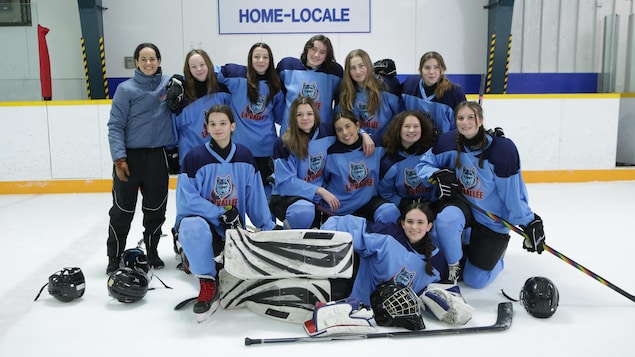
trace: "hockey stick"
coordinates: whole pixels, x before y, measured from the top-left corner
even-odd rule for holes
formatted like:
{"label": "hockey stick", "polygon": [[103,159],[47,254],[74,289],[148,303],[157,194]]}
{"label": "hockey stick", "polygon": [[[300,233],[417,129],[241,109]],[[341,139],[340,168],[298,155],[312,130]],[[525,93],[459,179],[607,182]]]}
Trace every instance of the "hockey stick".
{"label": "hockey stick", "polygon": [[497,318],[496,322],[492,325],[461,328],[455,328],[431,330],[400,331],[396,332],[385,332],[362,334],[340,335],[336,335],[321,337],[312,337],[308,336],[300,337],[254,339],[247,337],[245,339],[245,346],[262,344],[275,343],[308,342],[318,342],[340,340],[353,340],[379,338],[395,338],[418,337],[424,337],[444,335],[461,334],[489,332],[503,331],[509,329],[512,323],[513,313],[513,307],[511,302],[502,302],[498,304]]}
{"label": "hockey stick", "polygon": [[[571,265],[587,275],[629,299],[635,302],[635,296],[627,292],[600,276],[573,260],[551,247],[544,243],[543,244],[544,250],[554,255],[568,264]],[[494,221],[501,223],[511,230],[518,234],[524,238],[529,238],[527,234],[519,228],[503,219],[479,207],[461,195],[458,195],[459,199],[468,204],[475,209],[484,214]]]}

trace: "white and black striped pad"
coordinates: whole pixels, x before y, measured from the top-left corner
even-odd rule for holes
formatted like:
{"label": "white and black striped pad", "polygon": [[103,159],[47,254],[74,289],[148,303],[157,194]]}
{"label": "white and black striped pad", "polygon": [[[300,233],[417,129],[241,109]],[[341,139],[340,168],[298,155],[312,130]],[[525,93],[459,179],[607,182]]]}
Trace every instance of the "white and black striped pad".
{"label": "white and black striped pad", "polygon": [[312,318],[313,310],[316,302],[326,302],[331,301],[331,281],[324,279],[292,278],[282,279],[240,280],[230,274],[223,268],[219,273],[220,299],[220,306],[226,309],[236,309],[244,307],[254,313],[285,322],[301,324]]}
{"label": "white and black striped pad", "polygon": [[306,277],[319,279],[326,278],[351,278],[353,271],[353,250],[351,234],[346,232],[304,229],[251,232],[241,229],[231,229],[226,231],[226,241],[224,251],[224,267],[231,274],[242,280],[257,279],[277,279],[297,277]]}

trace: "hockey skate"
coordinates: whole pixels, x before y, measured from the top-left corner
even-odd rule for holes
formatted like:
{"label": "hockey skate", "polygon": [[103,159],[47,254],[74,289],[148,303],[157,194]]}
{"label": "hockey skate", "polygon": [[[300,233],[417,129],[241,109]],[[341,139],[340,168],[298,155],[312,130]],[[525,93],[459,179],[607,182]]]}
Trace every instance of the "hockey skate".
{"label": "hockey skate", "polygon": [[193,307],[193,311],[197,322],[200,323],[206,320],[218,309],[219,305],[220,294],[217,288],[217,283],[213,278],[199,277],[200,287],[200,292],[196,302]]}

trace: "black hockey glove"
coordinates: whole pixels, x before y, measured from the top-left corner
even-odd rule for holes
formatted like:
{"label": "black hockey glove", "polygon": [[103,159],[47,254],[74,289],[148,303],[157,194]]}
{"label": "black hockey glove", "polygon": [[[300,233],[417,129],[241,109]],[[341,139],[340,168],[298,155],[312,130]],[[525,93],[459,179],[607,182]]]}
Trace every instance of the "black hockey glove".
{"label": "black hockey glove", "polygon": [[178,145],[172,149],[166,149],[169,170],[169,174],[178,174],[180,170]]}
{"label": "black hockey glove", "polygon": [[224,229],[235,229],[239,227],[243,228],[243,225],[240,216],[240,212],[236,207],[232,206],[226,206],[225,209],[226,210],[220,217],[220,222]]}
{"label": "black hockey glove", "polygon": [[544,247],[545,237],[543,223],[542,219],[536,214],[534,214],[534,218],[529,224],[525,226],[521,225],[520,227],[527,236],[523,243],[523,248],[530,252],[536,252],[540,254],[544,251]]}
{"label": "black hockey glove", "polygon": [[176,74],[172,76],[167,85],[167,89],[166,96],[167,104],[171,111],[177,111],[182,100],[184,95],[184,91],[183,84],[184,80],[183,76]]}
{"label": "black hockey glove", "polygon": [[385,75],[388,76],[392,77],[396,76],[396,69],[395,62],[391,59],[387,58],[376,61],[373,64],[375,74]]}
{"label": "black hockey glove", "polygon": [[499,127],[495,127],[497,128],[487,130],[487,133],[493,136],[502,137],[504,138],[505,136],[503,129]]}
{"label": "black hockey glove", "polygon": [[435,172],[431,177],[432,181],[436,181],[437,191],[437,197],[439,200],[457,197],[459,192],[458,186],[458,182],[455,174],[453,170],[447,169],[442,169]]}

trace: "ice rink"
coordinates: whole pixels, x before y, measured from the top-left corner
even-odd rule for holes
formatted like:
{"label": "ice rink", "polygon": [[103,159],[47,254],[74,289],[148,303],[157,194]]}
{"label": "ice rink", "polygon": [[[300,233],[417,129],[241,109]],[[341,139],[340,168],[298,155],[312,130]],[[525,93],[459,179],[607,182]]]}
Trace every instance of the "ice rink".
{"label": "ice rink", "polygon": [[[635,354],[633,323],[635,319],[635,303],[548,252],[539,255],[523,251],[521,237],[513,232],[505,260],[505,269],[491,285],[481,290],[470,289],[460,283],[464,296],[475,309],[472,320],[465,326],[489,325],[495,321],[497,304],[506,300],[500,289],[516,298],[526,278],[543,275],[553,280],[560,293],[560,305],[554,316],[548,319],[537,319],[528,314],[519,303],[514,303],[513,324],[509,330],[497,333],[408,338],[386,338],[362,340],[244,346],[244,338],[306,337],[302,327],[257,315],[245,309],[233,310],[219,309],[206,324],[196,324],[190,305],[179,312],[172,308],[182,300],[198,294],[198,280],[176,269],[171,237],[165,236],[158,247],[167,268],[156,272],[157,276],[174,289],[166,289],[156,278],[151,281],[152,290],[138,303],[122,304],[108,296],[105,270],[107,261],[105,245],[111,197],[110,193],[84,194],[0,195],[0,241],[2,246],[0,297],[0,357],[31,356],[277,356],[396,356],[631,356]],[[630,263],[635,251],[635,181],[556,184],[528,184],[530,205],[544,220],[547,244],[631,294],[635,293],[635,271]],[[70,303],[58,302],[45,290],[37,302],[33,299],[52,273],[67,265],[81,267],[86,279],[86,291],[83,297]],[[132,248],[141,237],[140,210],[137,210],[127,248]],[[170,190],[167,219],[163,231],[168,233],[175,216],[175,192]],[[425,315],[427,329],[450,328]],[[403,330],[378,327],[377,332]]]}

